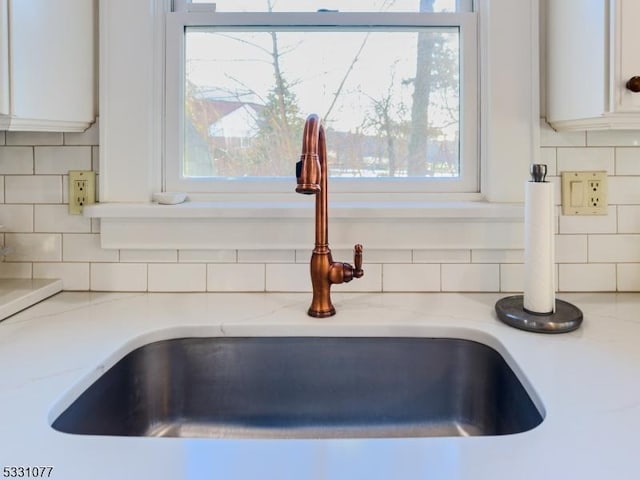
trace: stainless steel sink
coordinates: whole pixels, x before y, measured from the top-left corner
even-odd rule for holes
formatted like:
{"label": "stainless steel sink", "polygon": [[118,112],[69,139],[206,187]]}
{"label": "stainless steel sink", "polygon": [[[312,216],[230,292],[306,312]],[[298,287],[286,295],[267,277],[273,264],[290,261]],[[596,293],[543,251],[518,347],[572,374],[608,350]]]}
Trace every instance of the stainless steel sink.
{"label": "stainless steel sink", "polygon": [[468,340],[437,338],[397,338],[249,337],[245,338],[179,338],[148,344],[126,355],[77,398],[53,423],[53,428],[66,433],[101,435],[229,438],[334,438],[505,435],[527,431],[540,424],[543,418],[517,377],[499,353],[485,345]]}

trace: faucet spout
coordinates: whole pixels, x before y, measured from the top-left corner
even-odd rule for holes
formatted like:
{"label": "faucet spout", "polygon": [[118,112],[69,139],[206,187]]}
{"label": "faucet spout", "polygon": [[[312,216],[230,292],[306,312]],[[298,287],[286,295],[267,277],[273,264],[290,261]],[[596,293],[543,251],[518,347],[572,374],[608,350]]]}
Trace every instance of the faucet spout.
{"label": "faucet spout", "polygon": [[331,285],[347,282],[363,276],[362,263],[362,245],[355,245],[354,262],[355,266],[345,263],[333,261],[328,243],[328,173],[325,131],[317,115],[313,114],[306,119],[303,135],[302,150],[300,160],[296,165],[296,171],[297,183],[296,192],[304,194],[316,194],[315,215],[315,244],[310,263],[310,269],[313,292],[312,302],[308,312],[310,316],[323,318],[334,315],[335,309],[331,301],[330,293]]}
{"label": "faucet spout", "polygon": [[320,145],[321,139],[324,145],[324,130],[317,115],[313,114],[307,118],[304,127],[303,136],[302,151],[300,159],[296,166],[297,185],[296,192],[304,194],[317,194],[322,190],[321,181],[323,177],[321,170],[320,155],[321,149]]}

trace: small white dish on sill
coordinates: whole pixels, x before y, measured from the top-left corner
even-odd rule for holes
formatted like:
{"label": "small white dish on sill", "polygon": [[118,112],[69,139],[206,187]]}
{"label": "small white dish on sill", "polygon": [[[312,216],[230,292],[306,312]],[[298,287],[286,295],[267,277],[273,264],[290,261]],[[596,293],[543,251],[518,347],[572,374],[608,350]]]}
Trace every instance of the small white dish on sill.
{"label": "small white dish on sill", "polygon": [[156,192],[158,193],[153,193],[152,197],[153,201],[157,202],[158,204],[171,205],[179,204],[185,201],[187,195],[183,192]]}

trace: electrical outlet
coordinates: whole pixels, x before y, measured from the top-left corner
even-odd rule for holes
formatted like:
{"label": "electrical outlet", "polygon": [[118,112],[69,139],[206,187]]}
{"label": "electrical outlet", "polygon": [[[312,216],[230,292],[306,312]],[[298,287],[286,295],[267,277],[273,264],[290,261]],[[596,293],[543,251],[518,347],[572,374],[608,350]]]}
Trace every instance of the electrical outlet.
{"label": "electrical outlet", "polygon": [[607,171],[572,171],[570,172],[562,172],[562,211],[563,215],[606,215],[608,212],[607,197]]}
{"label": "electrical outlet", "polygon": [[91,171],[69,171],[69,214],[81,214],[83,209],[84,205],[95,203],[95,172]]}
{"label": "electrical outlet", "polygon": [[602,184],[600,180],[592,179],[587,182],[588,190],[588,195],[587,206],[596,208],[599,207],[601,203],[602,189]]}

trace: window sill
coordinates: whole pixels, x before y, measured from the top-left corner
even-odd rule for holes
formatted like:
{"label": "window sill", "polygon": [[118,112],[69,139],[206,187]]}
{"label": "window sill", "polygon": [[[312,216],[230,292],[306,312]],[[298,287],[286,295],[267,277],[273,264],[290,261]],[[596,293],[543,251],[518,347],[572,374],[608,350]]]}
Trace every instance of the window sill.
{"label": "window sill", "polygon": [[[311,248],[314,236],[314,210],[312,202],[257,202],[250,201],[188,202],[177,205],[161,205],[150,203],[105,203],[86,206],[83,215],[101,219],[101,247],[111,249],[288,249]],[[329,203],[330,244],[334,248],[351,248],[354,243],[366,243],[367,248],[380,249],[522,248],[523,205],[519,203],[492,203],[481,201],[434,202],[354,202]]]}

